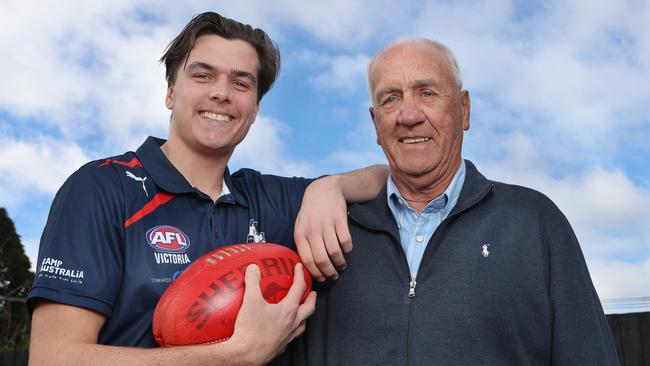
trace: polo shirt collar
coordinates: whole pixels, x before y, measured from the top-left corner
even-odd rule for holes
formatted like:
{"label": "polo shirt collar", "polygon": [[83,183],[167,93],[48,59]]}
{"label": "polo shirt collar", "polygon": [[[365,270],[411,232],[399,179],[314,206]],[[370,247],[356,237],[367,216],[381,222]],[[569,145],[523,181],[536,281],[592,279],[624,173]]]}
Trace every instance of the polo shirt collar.
{"label": "polo shirt collar", "polygon": [[[196,193],[197,191],[187,180],[171,163],[160,148],[167,140],[149,136],[143,144],[137,149],[136,153],[144,168],[155,184],[163,190],[173,194],[179,194]],[[218,198],[217,202],[230,203],[237,203],[247,207],[247,202],[232,180],[228,167],[224,172],[223,181],[225,186],[222,187],[222,195]]]}
{"label": "polo shirt collar", "polygon": [[223,174],[225,188],[230,192],[221,192],[226,194],[222,195],[216,202],[222,203],[221,202],[234,204],[235,203],[248,208],[248,202],[245,197],[234,182],[230,174],[228,166]]}

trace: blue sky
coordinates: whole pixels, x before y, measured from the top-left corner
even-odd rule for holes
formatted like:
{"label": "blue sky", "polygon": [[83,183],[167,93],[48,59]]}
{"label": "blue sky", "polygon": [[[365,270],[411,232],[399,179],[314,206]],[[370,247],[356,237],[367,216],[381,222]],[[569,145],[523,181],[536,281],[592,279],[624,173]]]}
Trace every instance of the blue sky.
{"label": "blue sky", "polygon": [[375,142],[374,131],[367,110],[369,104],[365,80],[366,63],[386,42],[405,37],[430,37],[446,43],[456,53],[461,65],[464,85],[472,97],[471,129],[466,133],[463,154],[492,179],[533,187],[549,195],[569,218],[579,238],[600,298],[650,296],[650,173],[647,157],[650,153],[650,9],[648,0],[480,1],[396,2],[339,0],[314,3],[295,0],[220,2],[196,1],[58,1],[55,5],[37,7],[27,2],[10,0],[0,3],[0,69],[4,71],[0,91],[0,205],[7,208],[34,264],[39,240],[53,196],[66,177],[87,161],[134,150],[149,135],[166,137],[169,116],[164,104],[164,68],[156,62],[169,42],[193,15],[210,10],[265,29],[282,49],[282,73],[274,88],[263,100],[257,122],[231,160],[231,168],[250,167],[274,174],[312,176],[343,171],[386,160]]}

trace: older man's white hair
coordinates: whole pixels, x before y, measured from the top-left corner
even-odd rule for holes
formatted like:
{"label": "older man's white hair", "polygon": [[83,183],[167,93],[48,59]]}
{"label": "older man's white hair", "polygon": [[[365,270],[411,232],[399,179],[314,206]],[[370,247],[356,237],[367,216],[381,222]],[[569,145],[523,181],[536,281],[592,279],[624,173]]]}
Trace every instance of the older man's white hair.
{"label": "older man's white hair", "polygon": [[369,63],[367,71],[367,79],[371,102],[373,99],[371,81],[371,72],[374,64],[381,55],[389,49],[395,46],[407,44],[420,44],[428,46],[433,49],[441,51],[445,56],[447,60],[455,83],[456,89],[458,91],[462,90],[462,80],[460,66],[453,52],[444,44],[438,41],[426,38],[409,38],[405,39],[401,39],[393,42],[380,50]]}

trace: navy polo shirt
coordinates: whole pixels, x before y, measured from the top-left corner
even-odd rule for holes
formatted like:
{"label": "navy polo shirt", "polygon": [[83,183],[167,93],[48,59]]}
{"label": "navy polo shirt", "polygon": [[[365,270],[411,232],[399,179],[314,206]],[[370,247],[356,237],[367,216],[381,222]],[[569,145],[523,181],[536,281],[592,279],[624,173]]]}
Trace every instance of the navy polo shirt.
{"label": "navy polo shirt", "polygon": [[125,346],[152,347],[156,345],[151,330],[152,315],[157,301],[169,284],[193,261],[208,251],[225,245],[263,240],[286,245],[294,249],[293,226],[305,189],[312,180],[301,178],[287,178],[263,174],[249,169],[242,169],[231,175],[226,169],[224,180],[229,191],[214,203],[210,197],[191,186],[166,158],[160,148],[164,141],[150,136],[137,151],[85,164],[66,181],[55,197],[41,241],[35,281],[28,300],[31,310],[35,297],[95,310],[106,316],[106,322],[100,333],[98,343]]}

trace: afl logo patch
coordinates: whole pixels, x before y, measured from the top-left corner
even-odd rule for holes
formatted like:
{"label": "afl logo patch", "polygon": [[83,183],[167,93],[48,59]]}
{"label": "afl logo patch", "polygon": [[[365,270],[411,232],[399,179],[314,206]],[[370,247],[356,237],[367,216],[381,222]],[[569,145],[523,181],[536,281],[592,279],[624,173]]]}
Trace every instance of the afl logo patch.
{"label": "afl logo patch", "polygon": [[186,251],[190,245],[189,237],[179,229],[175,227],[167,225],[162,225],[150,229],[147,231],[146,236],[147,241],[152,248],[159,251],[171,253],[181,253]]}

